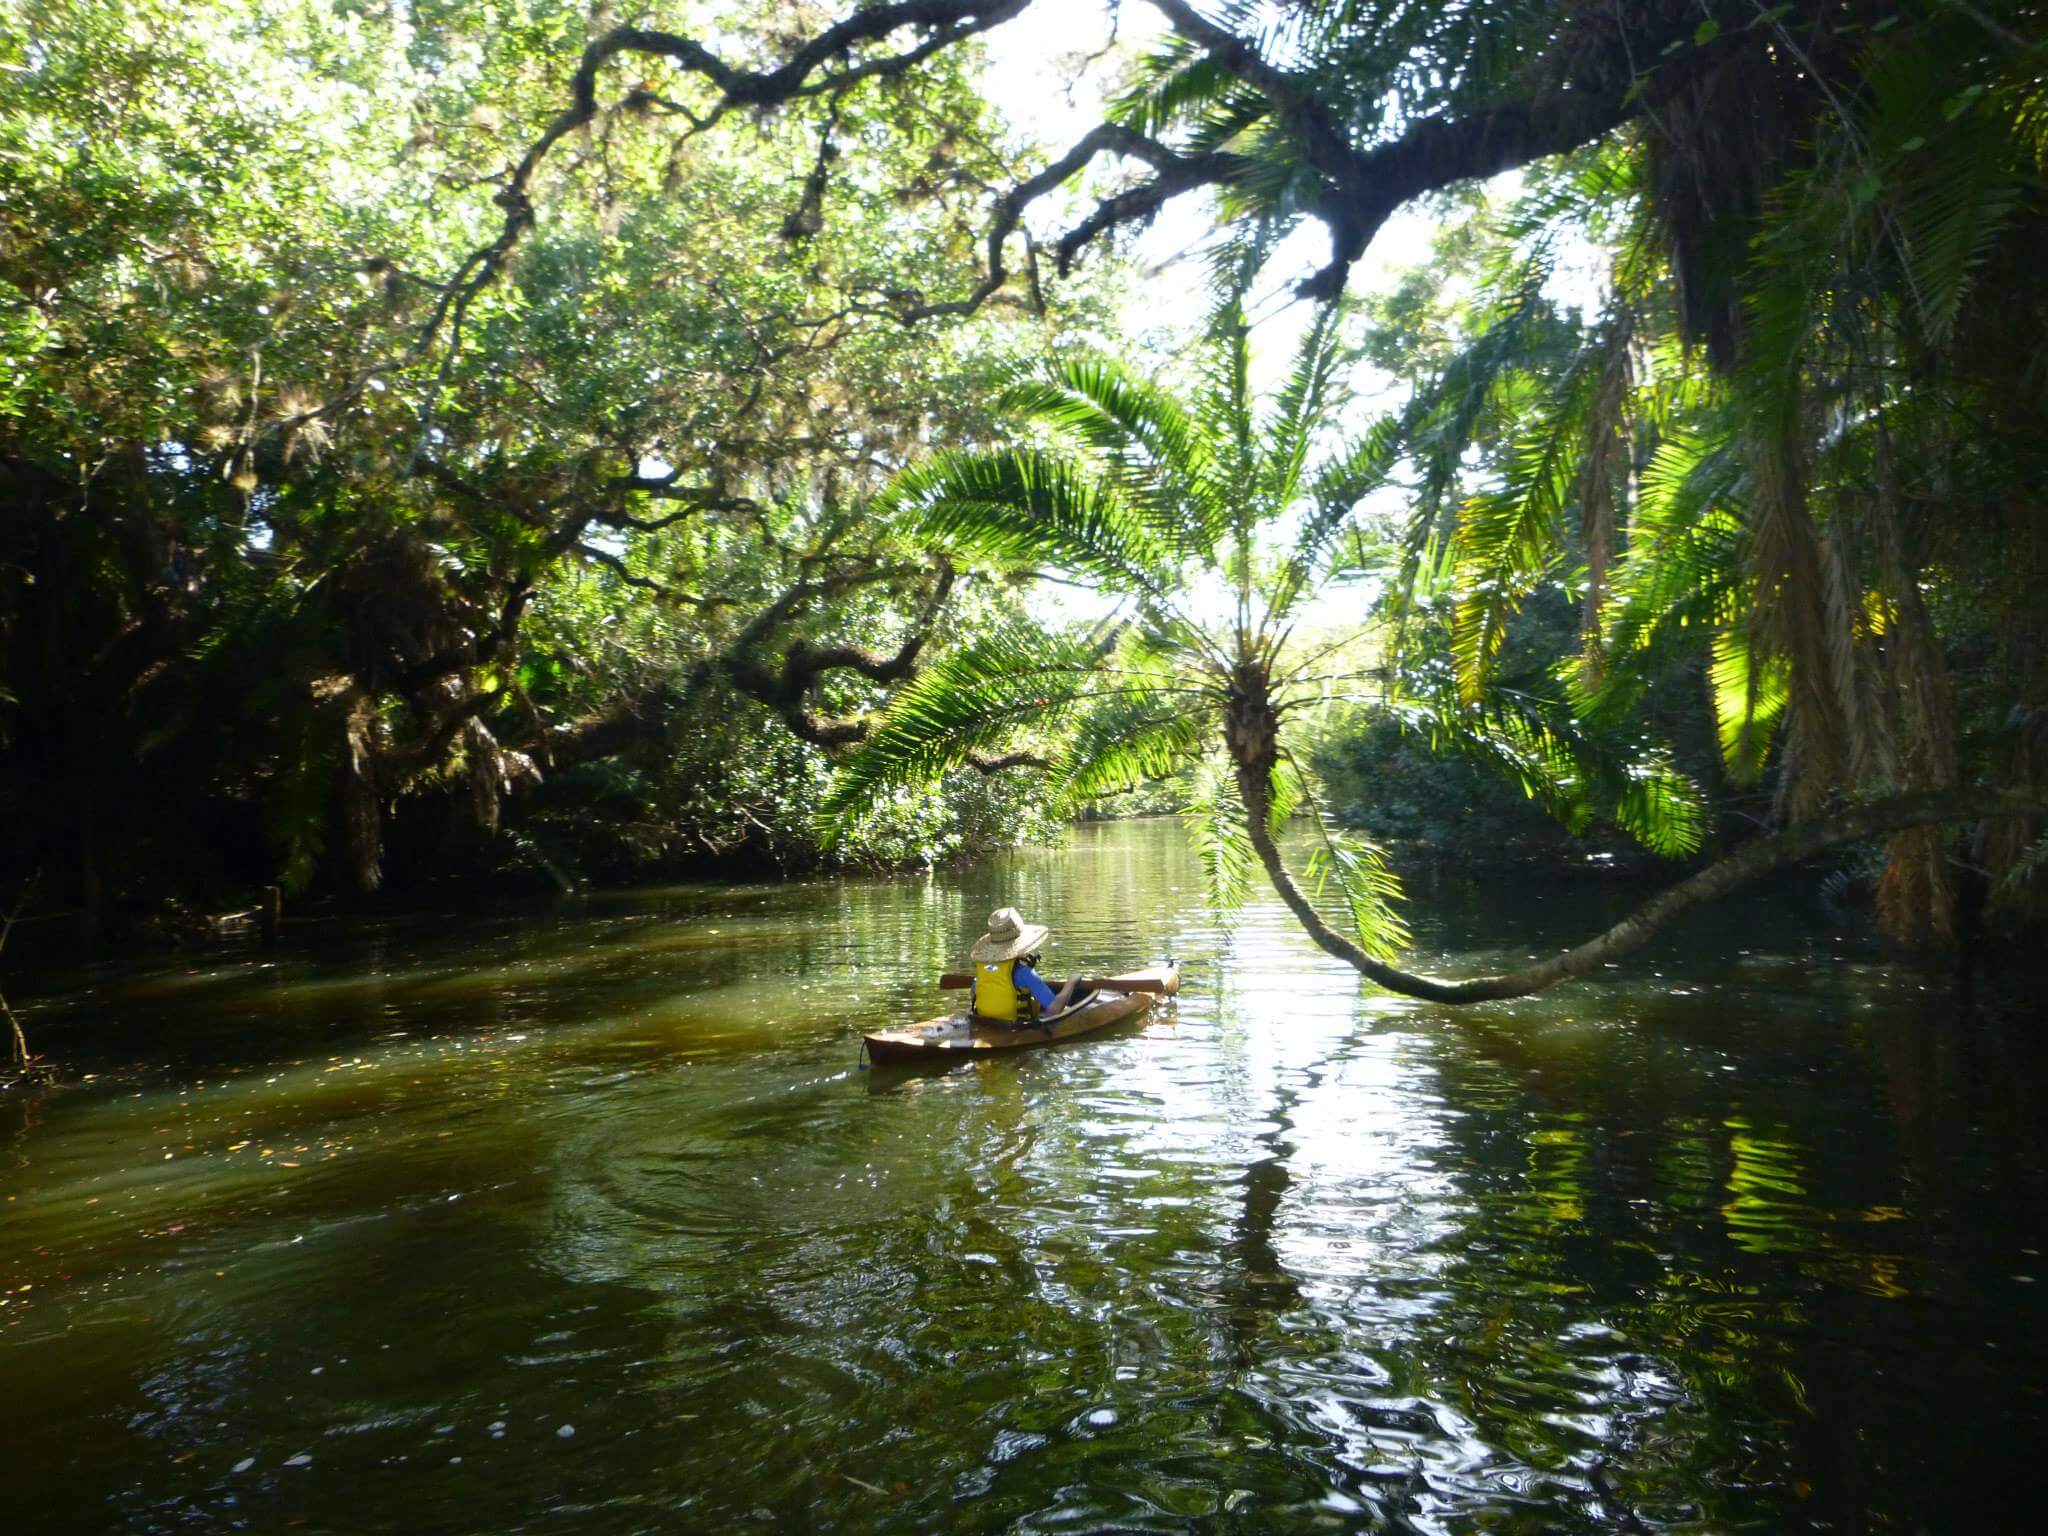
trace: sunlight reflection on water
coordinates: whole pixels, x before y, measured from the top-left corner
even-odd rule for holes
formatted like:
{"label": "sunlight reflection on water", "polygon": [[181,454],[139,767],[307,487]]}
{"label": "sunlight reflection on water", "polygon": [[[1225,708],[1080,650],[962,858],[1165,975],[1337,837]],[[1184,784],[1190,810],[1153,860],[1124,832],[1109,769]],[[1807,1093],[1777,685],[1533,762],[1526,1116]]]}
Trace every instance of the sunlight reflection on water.
{"label": "sunlight reflection on water", "polygon": [[[611,893],[559,911],[340,929],[264,966],[163,964],[105,976],[38,1015],[55,1053],[94,1079],[0,1107],[0,1353],[9,1381],[8,1488],[34,1530],[221,1528],[452,1531],[558,1528],[1603,1530],[1921,1524],[1944,1530],[2026,1504],[2026,1453],[2048,1426],[2040,1255],[2044,1167],[2038,1058],[1910,973],[1851,959],[1796,911],[1752,903],[1592,985],[1458,1016],[1374,993],[1263,902],[1227,930],[1206,914],[1176,828],[1122,824],[956,876]],[[855,1070],[859,1029],[938,1009],[931,983],[1001,903],[1053,921],[1052,969],[1106,970],[1176,954],[1187,976],[1180,1002],[1094,1040],[943,1075]],[[1590,928],[1603,893],[1571,888],[1493,903],[1454,889],[1420,906],[1423,951],[1465,970]]]}

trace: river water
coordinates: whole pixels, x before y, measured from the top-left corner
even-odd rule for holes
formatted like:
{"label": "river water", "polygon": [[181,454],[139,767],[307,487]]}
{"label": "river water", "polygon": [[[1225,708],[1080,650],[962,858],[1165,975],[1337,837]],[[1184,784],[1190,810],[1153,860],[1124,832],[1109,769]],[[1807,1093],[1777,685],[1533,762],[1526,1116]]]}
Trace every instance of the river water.
{"label": "river water", "polygon": [[[1312,948],[1271,900],[1220,927],[1173,825],[1126,822],[957,875],[605,893],[556,909],[307,928],[275,955],[162,961],[78,978],[30,1020],[68,1079],[40,1096],[0,1096],[0,1527],[10,1532],[1246,1531],[1979,1530],[2031,1527],[2048,1430],[2048,1111],[2039,1016],[1975,1007],[1951,985],[1859,953],[1792,897],[1739,901],[1597,982],[1461,1014],[1380,995]],[[1182,998],[1109,1035],[939,1075],[857,1068],[859,1029],[941,1010],[932,975],[958,960],[991,906],[1013,903],[1054,923],[1048,971],[1181,959]],[[1596,888],[1422,892],[1421,958],[1449,969],[1497,966],[1583,934],[1611,900]]]}

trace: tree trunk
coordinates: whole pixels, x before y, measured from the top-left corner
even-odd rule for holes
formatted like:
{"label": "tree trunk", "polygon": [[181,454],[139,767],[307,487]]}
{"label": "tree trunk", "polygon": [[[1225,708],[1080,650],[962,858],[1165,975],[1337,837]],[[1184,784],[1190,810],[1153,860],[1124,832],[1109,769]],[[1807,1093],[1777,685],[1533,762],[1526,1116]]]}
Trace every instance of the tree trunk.
{"label": "tree trunk", "polygon": [[1454,980],[1407,972],[1375,959],[1323,918],[1286,866],[1269,823],[1269,779],[1247,763],[1239,767],[1238,783],[1253,844],[1274,888],[1320,948],[1350,964],[1380,986],[1400,994],[1434,1002],[1465,1004],[1526,996],[1589,973],[1634,950],[1690,910],[1826,848],[1941,823],[2035,816],[2048,813],[2048,790],[1981,790],[1904,796],[1852,807],[1756,840],[1653,897],[1624,919],[1586,942],[1546,960],[1501,975]]}

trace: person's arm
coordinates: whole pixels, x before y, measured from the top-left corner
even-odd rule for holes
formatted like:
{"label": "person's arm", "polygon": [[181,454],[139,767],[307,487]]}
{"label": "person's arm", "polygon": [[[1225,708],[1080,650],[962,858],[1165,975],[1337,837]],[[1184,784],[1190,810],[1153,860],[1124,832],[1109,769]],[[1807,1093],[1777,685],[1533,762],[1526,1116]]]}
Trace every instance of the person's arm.
{"label": "person's arm", "polygon": [[1054,1011],[1055,997],[1053,991],[1025,962],[1018,960],[1013,967],[1013,978],[1018,986],[1022,987],[1036,1002],[1042,1012]]}

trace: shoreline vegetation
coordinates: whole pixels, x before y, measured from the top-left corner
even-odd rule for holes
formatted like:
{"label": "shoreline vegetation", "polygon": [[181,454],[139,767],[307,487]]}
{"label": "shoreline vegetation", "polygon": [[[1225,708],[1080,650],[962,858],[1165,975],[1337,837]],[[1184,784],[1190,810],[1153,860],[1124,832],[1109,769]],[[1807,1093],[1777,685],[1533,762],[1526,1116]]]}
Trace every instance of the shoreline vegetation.
{"label": "shoreline vegetation", "polygon": [[[49,966],[122,961],[167,952],[259,955],[293,933],[336,924],[402,922],[430,911],[480,916],[506,904],[542,910],[564,901],[675,887],[693,889],[838,879],[891,880],[976,868],[1006,853],[1056,847],[1087,829],[1127,822],[1185,826],[1189,806],[1167,793],[1142,806],[1118,810],[1112,802],[1027,841],[925,860],[778,866],[743,857],[651,870],[623,878],[559,881],[533,869],[511,878],[499,873],[451,872],[365,894],[341,890],[313,892],[288,906],[268,907],[266,895],[209,909],[174,898],[84,945],[79,937],[79,913],[19,904],[12,918],[15,968],[32,974]],[[1526,881],[1567,889],[1577,886],[1625,887],[1649,892],[1712,866],[1711,850],[1675,865],[1617,837],[1604,842],[1570,837],[1536,815],[1524,835],[1493,839],[1485,848],[1445,846],[1420,836],[1375,834],[1406,883],[1421,891],[1456,885],[1505,889]],[[1838,847],[1830,857],[1781,869],[1771,884],[1781,892],[1797,893],[1873,942],[1882,942],[1873,900],[1884,863],[1877,843]],[[1290,821],[1286,839],[1296,843],[1311,831],[1306,816]],[[1941,961],[1941,956],[1892,948],[1898,959]],[[1338,820],[1341,826],[1372,828],[1375,822]],[[1738,819],[1730,825],[1737,834],[1751,829]]]}

